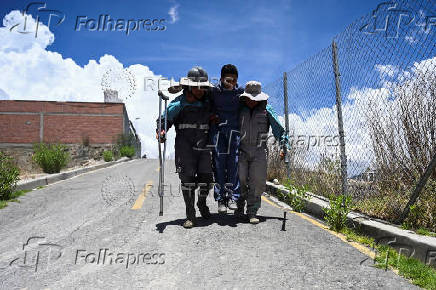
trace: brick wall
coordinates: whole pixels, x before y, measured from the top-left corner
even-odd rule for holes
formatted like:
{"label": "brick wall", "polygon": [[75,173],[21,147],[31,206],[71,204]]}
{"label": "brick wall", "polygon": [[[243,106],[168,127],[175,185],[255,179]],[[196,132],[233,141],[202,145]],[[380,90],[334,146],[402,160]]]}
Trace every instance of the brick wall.
{"label": "brick wall", "polygon": [[[128,116],[123,103],[62,102],[48,101],[34,101],[0,100],[0,150],[13,157],[16,163],[24,174],[31,173],[42,173],[41,169],[32,162],[33,149],[31,144],[41,142],[66,144],[72,158],[66,167],[74,167],[91,158],[100,159],[104,150],[112,150],[118,134],[128,133],[130,129]],[[89,138],[89,146],[83,146],[86,137]],[[138,154],[140,154],[140,144]]]}
{"label": "brick wall", "polygon": [[82,143],[85,137],[88,137],[90,144],[108,144],[113,143],[118,134],[125,133],[126,124],[128,124],[128,117],[123,103],[99,103],[77,102],[32,101],[0,100],[0,143],[29,144],[39,142],[57,142],[67,144],[73,144]]}

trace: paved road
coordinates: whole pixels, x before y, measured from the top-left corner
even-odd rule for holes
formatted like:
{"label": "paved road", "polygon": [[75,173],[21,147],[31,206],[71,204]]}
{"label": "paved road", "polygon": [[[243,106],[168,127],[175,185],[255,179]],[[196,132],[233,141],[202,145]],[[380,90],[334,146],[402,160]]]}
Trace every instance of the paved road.
{"label": "paved road", "polygon": [[254,225],[236,221],[232,215],[220,216],[216,213],[216,205],[210,196],[208,202],[212,207],[213,217],[209,222],[199,218],[199,227],[187,230],[181,226],[184,216],[184,204],[178,190],[178,180],[174,170],[173,161],[169,163],[167,172],[168,186],[164,217],[158,217],[157,172],[158,161],[154,160],[134,160],[63,181],[29,193],[21,199],[21,203],[12,203],[0,211],[0,289],[7,289],[193,289],[362,289],[410,289],[416,287],[392,272],[373,268],[371,261],[360,263],[366,256],[341,240],[297,215],[289,214],[285,231],[281,231],[283,211],[264,201],[260,211],[261,223]]}

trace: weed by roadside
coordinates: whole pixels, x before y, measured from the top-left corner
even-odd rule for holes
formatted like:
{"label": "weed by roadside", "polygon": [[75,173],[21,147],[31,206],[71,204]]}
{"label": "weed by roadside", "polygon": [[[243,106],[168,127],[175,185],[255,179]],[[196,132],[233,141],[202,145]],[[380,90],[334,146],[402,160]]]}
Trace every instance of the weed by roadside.
{"label": "weed by roadside", "polygon": [[336,196],[332,195],[329,199],[329,203],[330,207],[328,208],[324,208],[325,217],[324,218],[327,223],[331,229],[335,231],[339,231],[346,227],[347,217],[348,214],[351,210],[351,197],[349,196],[340,195]]}
{"label": "weed by roadside", "polygon": [[30,190],[18,190],[20,191],[16,191],[11,194],[9,199],[5,200],[0,200],[0,209],[1,209],[7,206],[9,202],[20,202],[18,199],[18,197],[25,195],[26,193],[32,191]]}
{"label": "weed by roadside", "polygon": [[399,275],[410,280],[413,284],[421,287],[425,289],[436,289],[436,270],[431,267],[412,257],[408,257],[400,254],[393,248],[387,245],[380,245],[376,244],[374,239],[370,237],[361,234],[356,231],[349,228],[344,228],[339,232],[346,236],[347,240],[356,242],[372,248],[376,251],[375,262],[376,267],[384,269],[388,268],[397,270]]}
{"label": "weed by roadside", "polygon": [[302,186],[294,185],[291,181],[287,180],[284,184],[284,186],[291,192],[284,196],[283,195],[283,200],[291,206],[293,210],[297,212],[301,212],[305,210],[306,204],[306,200],[310,200],[310,196],[307,193],[309,190],[308,186],[304,185]]}

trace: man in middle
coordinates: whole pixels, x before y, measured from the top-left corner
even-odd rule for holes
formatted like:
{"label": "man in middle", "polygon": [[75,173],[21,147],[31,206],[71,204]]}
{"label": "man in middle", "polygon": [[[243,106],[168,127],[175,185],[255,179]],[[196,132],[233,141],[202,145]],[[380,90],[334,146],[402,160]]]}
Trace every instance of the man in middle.
{"label": "man in middle", "polygon": [[244,92],[244,88],[239,88],[237,83],[238,75],[238,70],[233,64],[227,64],[222,67],[220,82],[216,87],[212,88],[211,102],[212,108],[212,123],[210,131],[210,136],[213,147],[213,163],[215,178],[214,197],[218,204],[218,213],[226,213],[228,208],[232,210],[237,210],[237,201],[240,195],[240,189],[238,173],[238,153],[240,140],[239,125],[239,95]]}

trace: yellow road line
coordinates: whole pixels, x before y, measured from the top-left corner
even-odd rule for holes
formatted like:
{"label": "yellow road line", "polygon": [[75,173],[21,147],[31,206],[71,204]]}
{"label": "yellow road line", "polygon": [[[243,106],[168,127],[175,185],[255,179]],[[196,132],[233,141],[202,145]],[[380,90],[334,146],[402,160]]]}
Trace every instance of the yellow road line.
{"label": "yellow road line", "polygon": [[262,196],[262,199],[273,206],[281,209],[296,215],[303,219],[307,220],[308,221],[314,225],[327,231],[333,235],[339,238],[344,242],[352,246],[364,254],[368,256],[373,259],[375,258],[375,253],[366,247],[356,242],[350,241],[347,240],[346,236],[340,233],[335,232],[331,230],[326,226],[316,220],[305,215],[294,211],[283,208],[271,201],[267,198],[264,196]]}
{"label": "yellow road line", "polygon": [[141,194],[138,197],[131,209],[135,210],[140,209],[142,208],[144,201],[145,201],[146,195],[151,188],[152,186],[152,181],[148,181],[142,190]]}

